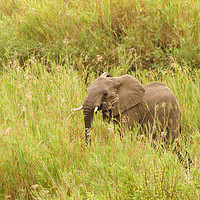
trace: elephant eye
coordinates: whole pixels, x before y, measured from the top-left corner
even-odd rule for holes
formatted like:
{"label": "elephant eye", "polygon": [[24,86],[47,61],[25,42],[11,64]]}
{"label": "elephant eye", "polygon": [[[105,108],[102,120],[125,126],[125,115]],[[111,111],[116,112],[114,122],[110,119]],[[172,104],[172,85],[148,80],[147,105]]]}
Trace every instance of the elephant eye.
{"label": "elephant eye", "polygon": [[104,97],[108,96],[108,93],[104,93],[103,95]]}

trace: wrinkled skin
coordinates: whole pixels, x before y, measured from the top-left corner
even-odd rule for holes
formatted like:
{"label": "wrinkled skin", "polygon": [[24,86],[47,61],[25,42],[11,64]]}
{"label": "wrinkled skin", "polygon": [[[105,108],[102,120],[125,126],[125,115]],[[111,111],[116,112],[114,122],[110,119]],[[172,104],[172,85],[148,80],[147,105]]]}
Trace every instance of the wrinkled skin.
{"label": "wrinkled skin", "polygon": [[165,84],[157,82],[153,82],[142,86],[135,78],[129,75],[125,75],[120,77],[109,77],[109,73],[104,73],[92,83],[88,90],[88,95],[85,100],[83,105],[83,109],[85,125],[85,136],[86,144],[91,142],[90,130],[95,108],[98,107],[98,110],[102,110],[104,120],[110,121],[112,118],[114,122],[119,124],[122,128],[133,129],[138,126],[140,131],[143,134],[149,134],[152,139],[152,141],[159,136],[172,141],[179,136],[181,125],[181,111],[178,103],[173,93]]}

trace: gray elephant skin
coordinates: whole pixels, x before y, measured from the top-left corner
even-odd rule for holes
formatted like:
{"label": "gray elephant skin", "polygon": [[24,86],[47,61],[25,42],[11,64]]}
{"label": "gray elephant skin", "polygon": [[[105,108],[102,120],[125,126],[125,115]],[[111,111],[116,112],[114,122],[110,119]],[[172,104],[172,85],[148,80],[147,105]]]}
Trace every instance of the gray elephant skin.
{"label": "gray elephant skin", "polygon": [[88,94],[83,104],[83,109],[85,125],[85,138],[86,144],[91,143],[91,138],[90,131],[94,113],[98,110],[102,110],[103,118],[109,122],[114,118],[113,122],[119,124],[122,130],[125,128],[134,130],[135,127],[139,127],[141,134],[151,135],[150,136],[153,142],[158,137],[165,137],[165,139],[172,141],[178,137],[181,127],[181,109],[173,93],[165,84],[158,82],[153,82],[143,85],[132,76],[128,75],[124,75],[120,77],[109,77],[109,73],[104,73],[92,83],[88,89]]}

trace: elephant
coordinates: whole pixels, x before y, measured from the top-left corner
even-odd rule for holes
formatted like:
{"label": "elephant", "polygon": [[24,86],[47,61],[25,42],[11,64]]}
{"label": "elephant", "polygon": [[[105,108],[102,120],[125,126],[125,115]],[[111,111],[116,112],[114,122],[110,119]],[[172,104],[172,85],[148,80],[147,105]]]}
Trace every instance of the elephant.
{"label": "elephant", "polygon": [[91,143],[91,131],[90,131],[94,113],[102,109],[103,119],[109,122],[112,120],[114,123],[120,125],[122,130],[127,129],[133,130],[137,126],[141,134],[150,135],[153,142],[158,136],[167,140],[174,141],[179,136],[181,129],[181,110],[177,100],[171,90],[164,83],[158,82],[153,82],[143,85],[132,76],[127,74],[119,77],[110,77],[109,73],[105,72],[90,85],[88,89],[88,94],[82,106],[76,110],[83,109],[85,128],[85,141],[87,145]]}

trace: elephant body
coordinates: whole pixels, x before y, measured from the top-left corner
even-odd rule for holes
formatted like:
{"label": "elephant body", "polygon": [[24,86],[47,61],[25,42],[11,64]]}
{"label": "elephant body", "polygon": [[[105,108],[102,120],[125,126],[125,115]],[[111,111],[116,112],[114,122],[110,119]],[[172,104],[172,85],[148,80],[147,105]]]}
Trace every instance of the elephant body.
{"label": "elephant body", "polygon": [[90,130],[94,112],[98,110],[102,110],[104,120],[113,121],[121,126],[122,132],[124,128],[133,130],[136,128],[143,134],[150,135],[153,140],[159,136],[172,141],[179,136],[181,125],[181,110],[177,101],[173,93],[165,84],[158,82],[153,82],[142,86],[135,78],[129,75],[125,75],[120,77],[109,77],[107,72],[101,75],[102,76],[95,80],[89,88],[88,91],[88,95],[83,105],[85,127],[86,145],[90,140]]}
{"label": "elephant body", "polygon": [[[163,137],[163,139],[169,139],[173,140],[178,137],[180,131],[181,125],[181,111],[177,101],[175,97],[169,88],[165,84],[157,82],[153,82],[143,86],[145,90],[145,94],[144,95],[143,100],[136,105],[125,111],[119,115],[113,116],[119,124],[123,127],[128,129],[132,129],[137,128],[139,133],[152,136],[155,140],[157,133],[160,134],[158,137]],[[165,136],[165,130],[167,134]],[[104,116],[104,110],[103,113]]]}

